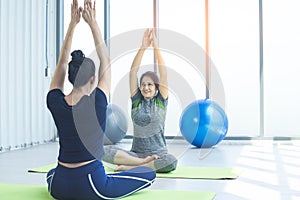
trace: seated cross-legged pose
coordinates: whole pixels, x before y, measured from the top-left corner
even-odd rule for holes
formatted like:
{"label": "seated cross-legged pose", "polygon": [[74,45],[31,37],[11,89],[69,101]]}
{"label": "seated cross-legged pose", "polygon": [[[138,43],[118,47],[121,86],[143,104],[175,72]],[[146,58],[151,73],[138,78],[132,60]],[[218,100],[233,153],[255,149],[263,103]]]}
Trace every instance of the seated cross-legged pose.
{"label": "seated cross-legged pose", "polygon": [[[127,170],[137,166],[148,166],[161,173],[169,172],[175,170],[177,165],[177,159],[172,155],[168,153],[166,142],[164,135],[164,130],[168,99],[168,86],[167,71],[161,54],[159,50],[154,32],[151,30],[147,29],[144,34],[141,47],[137,53],[132,64],[130,72],[130,90],[132,103],[131,114],[134,130],[132,147],[130,151],[124,150],[113,145],[108,145],[104,146],[105,150],[105,154],[103,157],[103,161],[118,165],[114,170],[117,171]],[[149,71],[141,75],[139,85],[137,75],[144,52],[152,43],[157,60],[160,78],[159,79],[155,72]]]}
{"label": "seated cross-legged pose", "polygon": [[[65,200],[69,199],[78,200],[111,199],[124,197],[151,185],[155,179],[156,173],[152,168],[143,166],[138,167],[125,171],[113,174],[106,174],[101,159],[104,153],[103,144],[103,139],[106,121],[107,97],[109,95],[111,84],[111,78],[110,59],[108,55],[107,48],[102,38],[101,33],[95,18],[96,11],[95,7],[90,0],[85,0],[84,9],[78,6],[77,0],[73,0],[71,8],[71,20],[61,49],[59,58],[47,97],[47,105],[52,115],[58,131],[59,141],[59,148],[58,163],[56,168],[50,170],[47,174],[48,192],[56,199],[61,199]],[[80,22],[81,14],[91,29],[97,54],[100,61],[100,66],[97,80],[95,75],[96,71],[95,65],[93,60],[84,56],[82,50],[76,50],[71,53],[72,59],[68,64],[68,57],[70,53],[73,35],[76,25]],[[68,67],[68,78],[73,86],[71,93],[67,95],[63,94],[64,79]],[[98,80],[96,88],[93,84]]]}

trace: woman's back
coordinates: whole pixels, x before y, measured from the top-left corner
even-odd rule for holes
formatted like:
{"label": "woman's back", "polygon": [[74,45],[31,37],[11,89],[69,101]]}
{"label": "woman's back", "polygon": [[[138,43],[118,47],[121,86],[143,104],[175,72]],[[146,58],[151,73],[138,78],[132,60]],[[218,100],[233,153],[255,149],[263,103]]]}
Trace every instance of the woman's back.
{"label": "woman's back", "polygon": [[103,153],[103,139],[106,121],[106,113],[107,101],[105,95],[101,90],[97,88],[88,96],[83,96],[77,104],[73,106],[68,105],[61,90],[55,89],[50,91],[47,96],[47,105],[52,114],[53,118],[58,130],[58,132],[60,147],[58,160],[67,163],[76,163],[96,159],[101,159]]}

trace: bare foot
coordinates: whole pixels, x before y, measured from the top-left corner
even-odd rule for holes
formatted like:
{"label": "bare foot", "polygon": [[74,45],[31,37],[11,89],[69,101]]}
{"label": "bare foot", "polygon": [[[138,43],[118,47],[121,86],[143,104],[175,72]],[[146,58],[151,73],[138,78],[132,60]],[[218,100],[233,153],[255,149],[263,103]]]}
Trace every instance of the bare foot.
{"label": "bare foot", "polygon": [[116,166],[114,170],[115,172],[119,171],[123,171],[131,169],[137,166],[146,166],[151,165],[151,161],[161,158],[157,155],[150,155],[152,156],[148,156],[145,158],[139,158],[143,160],[142,161],[139,165],[118,165],[117,168]]}
{"label": "bare foot", "polygon": [[121,171],[125,171],[123,169],[123,165],[119,165],[115,167],[114,170],[116,172]]}
{"label": "bare foot", "polygon": [[128,170],[136,166],[119,165],[117,167],[116,166],[114,170],[115,172]]}
{"label": "bare foot", "polygon": [[152,161],[157,159],[160,158],[158,155],[151,155],[153,156],[148,156],[145,158],[144,159],[143,164],[145,164]]}

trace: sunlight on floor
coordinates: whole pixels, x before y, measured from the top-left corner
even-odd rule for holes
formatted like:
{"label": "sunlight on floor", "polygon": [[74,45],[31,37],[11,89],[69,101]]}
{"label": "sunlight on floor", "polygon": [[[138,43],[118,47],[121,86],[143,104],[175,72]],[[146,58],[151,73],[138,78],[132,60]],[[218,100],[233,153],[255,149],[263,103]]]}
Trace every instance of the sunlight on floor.
{"label": "sunlight on floor", "polygon": [[247,199],[264,199],[281,200],[280,196],[280,191],[270,188],[263,186],[261,186],[255,182],[249,181],[250,182],[242,181],[238,181],[227,184],[227,185],[224,189],[224,191],[232,194],[236,196],[238,196],[242,199],[245,197],[247,197]]}
{"label": "sunlight on floor", "polygon": [[[236,182],[227,184],[224,190],[237,196],[243,197],[247,196],[250,199],[261,199],[260,196],[264,199],[273,199],[271,200],[280,199],[300,199],[299,190],[300,192],[300,159],[299,155],[300,151],[300,146],[272,143],[245,145],[241,150],[240,155],[236,162],[238,167],[239,167],[243,170],[243,174],[241,176]],[[244,188],[241,190],[238,188]]]}

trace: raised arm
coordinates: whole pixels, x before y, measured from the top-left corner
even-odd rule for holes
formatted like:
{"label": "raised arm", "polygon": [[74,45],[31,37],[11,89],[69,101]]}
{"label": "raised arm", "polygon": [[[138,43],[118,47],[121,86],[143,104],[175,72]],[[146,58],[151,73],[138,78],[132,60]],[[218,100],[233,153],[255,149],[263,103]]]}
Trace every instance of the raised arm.
{"label": "raised arm", "polygon": [[111,85],[111,69],[110,58],[109,56],[107,47],[102,37],[102,35],[96,20],[96,11],[95,7],[96,5],[95,0],[93,6],[91,0],[85,0],[84,3],[83,17],[90,27],[94,40],[94,42],[97,54],[100,60],[100,65],[98,77],[98,83],[97,87],[101,89],[106,95],[107,96],[109,96]]}
{"label": "raised arm", "polygon": [[59,57],[57,65],[53,76],[51,81],[50,88],[49,90],[56,89],[56,88],[62,90],[63,90],[66,72],[66,71],[68,64],[68,60],[70,52],[72,41],[74,31],[76,26],[79,22],[80,21],[82,8],[78,8],[78,2],[77,0],[73,0],[73,2],[71,6],[71,20],[69,24],[68,28],[63,44],[61,48]]}
{"label": "raised arm", "polygon": [[152,32],[152,45],[154,49],[155,54],[158,64],[158,68],[160,76],[159,89],[161,94],[164,99],[167,99],[168,95],[168,84],[167,71],[164,60],[159,49],[157,44],[157,40],[154,32]]}
{"label": "raised arm", "polygon": [[144,52],[150,45],[151,43],[151,30],[147,29],[144,33],[143,37],[142,44],[135,57],[132,64],[130,71],[130,89],[131,97],[132,97],[137,93],[138,89],[138,82],[137,73],[139,69]]}

